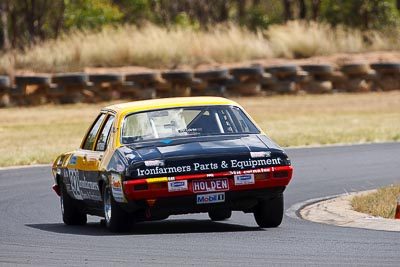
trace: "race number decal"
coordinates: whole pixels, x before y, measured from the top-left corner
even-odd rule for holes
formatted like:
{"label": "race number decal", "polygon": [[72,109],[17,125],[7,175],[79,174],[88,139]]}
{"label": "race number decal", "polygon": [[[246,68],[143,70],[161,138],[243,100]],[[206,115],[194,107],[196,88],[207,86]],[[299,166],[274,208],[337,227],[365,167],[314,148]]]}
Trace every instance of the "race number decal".
{"label": "race number decal", "polygon": [[74,169],[68,169],[69,176],[72,193],[73,193],[75,199],[82,200],[83,198],[80,191],[79,184],[79,174],[78,170]]}

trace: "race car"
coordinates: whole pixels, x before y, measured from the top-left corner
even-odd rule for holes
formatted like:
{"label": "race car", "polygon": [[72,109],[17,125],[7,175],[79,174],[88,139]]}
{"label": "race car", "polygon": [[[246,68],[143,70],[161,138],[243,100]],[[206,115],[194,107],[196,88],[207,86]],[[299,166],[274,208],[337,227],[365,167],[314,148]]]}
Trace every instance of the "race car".
{"label": "race car", "polygon": [[166,219],[171,215],[207,212],[211,220],[217,221],[229,219],[233,210],[253,213],[257,224],[261,227],[278,227],[282,222],[284,206],[283,192],[291,180],[293,172],[291,162],[286,153],[261,130],[239,104],[226,98],[216,97],[184,97],[147,100],[112,105],[102,109],[85,135],[79,149],[59,155],[51,166],[54,179],[53,189],[60,197],[62,216],[65,225],[86,225],[88,214],[102,217],[108,229],[113,232],[130,231],[136,222]]}

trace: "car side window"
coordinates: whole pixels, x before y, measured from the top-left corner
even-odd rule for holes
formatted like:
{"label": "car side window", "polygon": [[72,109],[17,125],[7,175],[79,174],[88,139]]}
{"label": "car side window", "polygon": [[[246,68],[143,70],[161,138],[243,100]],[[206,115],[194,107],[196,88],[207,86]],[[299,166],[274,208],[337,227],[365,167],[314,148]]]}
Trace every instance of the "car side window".
{"label": "car side window", "polygon": [[105,151],[108,141],[110,135],[110,131],[115,117],[110,115],[104,125],[98,138],[96,145],[96,151]]}
{"label": "car side window", "polygon": [[86,150],[92,150],[96,137],[98,131],[106,115],[104,114],[100,114],[94,123],[91,129],[84,142],[84,144],[82,148]]}

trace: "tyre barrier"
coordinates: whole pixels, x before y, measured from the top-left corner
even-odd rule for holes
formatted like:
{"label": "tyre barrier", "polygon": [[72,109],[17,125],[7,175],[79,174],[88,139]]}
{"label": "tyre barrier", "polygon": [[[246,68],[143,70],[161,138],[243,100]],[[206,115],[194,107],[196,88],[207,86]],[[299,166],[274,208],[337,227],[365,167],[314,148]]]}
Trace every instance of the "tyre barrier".
{"label": "tyre barrier", "polygon": [[68,73],[66,74],[57,74],[53,76],[51,81],[52,85],[50,86],[48,94],[50,102],[57,103],[66,104],[71,103],[80,102],[85,100],[85,96],[88,96],[87,87],[89,80],[89,76],[84,73]]}
{"label": "tyre barrier", "polygon": [[253,65],[248,67],[221,68],[191,72],[182,70],[152,71],[122,74],[118,73],[93,74],[83,73],[62,73],[50,75],[34,75],[26,76],[18,75],[12,78],[0,74],[0,107],[31,105],[38,105],[46,103],[63,104],[82,102],[91,103],[118,99],[133,100],[180,96],[253,96],[281,94],[324,94],[338,92],[362,92],[400,90],[400,63],[387,62],[369,63],[345,64],[338,67],[328,64],[318,64],[296,65],[291,64],[270,66]]}
{"label": "tyre barrier", "polygon": [[195,76],[194,82],[192,86],[192,96],[224,96],[226,91],[226,87],[228,83],[228,80],[233,78],[229,75],[229,70],[224,68],[219,68],[219,69],[203,71],[198,71],[194,73],[194,78]]}

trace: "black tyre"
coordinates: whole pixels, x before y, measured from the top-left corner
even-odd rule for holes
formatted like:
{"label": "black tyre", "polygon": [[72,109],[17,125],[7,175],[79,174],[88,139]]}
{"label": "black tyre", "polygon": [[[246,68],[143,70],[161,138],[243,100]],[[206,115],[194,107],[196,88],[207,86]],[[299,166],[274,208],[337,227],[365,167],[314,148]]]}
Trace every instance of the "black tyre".
{"label": "black tyre", "polygon": [[328,75],[332,73],[333,71],[333,67],[330,65],[321,64],[319,65],[302,65],[301,68],[305,71],[306,71],[312,75]]}
{"label": "black tyre", "polygon": [[274,198],[269,200],[263,200],[259,202],[255,209],[254,213],[254,217],[258,225],[263,228],[267,228],[278,227],[281,223],[283,218],[284,208],[284,198],[282,192]]}
{"label": "black tyre", "polygon": [[260,82],[263,85],[269,85],[273,84],[277,82],[277,78],[270,73],[267,72],[263,74],[261,79]]}
{"label": "black tyre", "polygon": [[229,70],[232,75],[236,77],[247,76],[262,76],[264,70],[263,69],[261,66],[255,66],[253,67],[247,67],[233,68]]}
{"label": "black tyre", "polygon": [[371,64],[371,68],[375,70],[380,73],[385,74],[393,74],[400,73],[400,63],[384,62],[380,62],[382,63],[375,63]]}
{"label": "black tyre", "polygon": [[0,88],[6,88],[10,86],[10,81],[8,76],[5,76],[1,75],[0,78]]}
{"label": "black tyre", "polygon": [[370,69],[368,65],[366,64],[346,64],[341,66],[341,71],[346,74],[350,76],[356,76],[363,75],[368,73]]}
{"label": "black tyre", "polygon": [[271,85],[271,87],[272,91],[281,94],[295,94],[297,91],[296,83],[293,81],[280,81]]}
{"label": "black tyre", "polygon": [[88,75],[84,73],[63,73],[61,74],[57,74],[52,77],[52,83],[61,84],[86,84],[89,80]]}
{"label": "black tyre", "polygon": [[309,93],[317,94],[328,93],[332,92],[333,86],[332,82],[330,81],[312,81],[308,83],[306,87],[306,91]]}
{"label": "black tyre", "polygon": [[65,186],[61,181],[61,194],[60,199],[63,222],[67,225],[85,225],[87,221],[87,215],[84,213],[82,213],[78,210],[77,205],[77,201],[70,196],[69,196]]}
{"label": "black tyre", "polygon": [[310,81],[312,77],[309,76],[308,72],[304,71],[299,71],[296,75],[295,77],[295,81],[301,83],[309,82]]}
{"label": "black tyre", "polygon": [[195,77],[206,81],[211,80],[218,80],[227,78],[229,73],[227,69],[218,69],[214,70],[204,71],[199,71],[195,73],[194,74]]}
{"label": "black tyre", "polygon": [[294,75],[296,75],[298,67],[295,65],[281,65],[277,66],[274,66],[266,67],[265,70],[267,72],[275,75],[279,77],[284,77]]}
{"label": "black tyre", "polygon": [[216,209],[218,210],[213,210],[209,212],[208,213],[209,218],[213,221],[222,221],[230,218],[232,214],[232,212],[231,210],[221,209]]}
{"label": "black tyre", "polygon": [[103,191],[103,203],[106,227],[112,232],[126,232],[130,230],[132,223],[129,214],[122,209],[119,204],[113,198],[110,186],[105,185]]}
{"label": "black tyre", "polygon": [[204,91],[204,95],[211,96],[224,96],[226,91],[226,87],[225,85],[217,84],[209,84],[206,90]]}
{"label": "black tyre", "polygon": [[89,81],[95,83],[93,84],[108,83],[106,82],[115,83],[122,83],[123,81],[123,76],[120,74],[90,74],[89,77]]}
{"label": "black tyre", "polygon": [[49,76],[15,76],[15,83],[17,86],[30,85],[49,85],[51,80]]}
{"label": "black tyre", "polygon": [[184,71],[166,71],[168,72],[164,72],[161,74],[162,78],[168,81],[191,81],[193,78],[193,74],[192,72]]}
{"label": "black tyre", "polygon": [[137,83],[150,83],[157,82],[159,79],[159,73],[155,72],[143,72],[145,73],[140,73],[126,74],[125,77],[125,81],[131,81]]}
{"label": "black tyre", "polygon": [[11,87],[9,90],[10,95],[13,96],[22,96],[24,95],[24,91],[22,87],[21,86],[17,86],[15,87]]}

